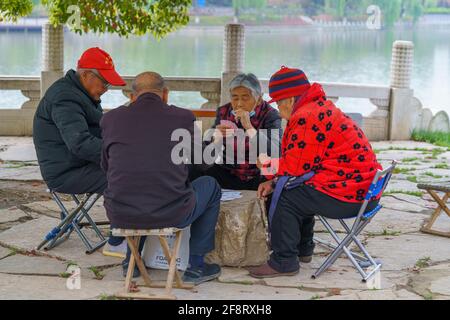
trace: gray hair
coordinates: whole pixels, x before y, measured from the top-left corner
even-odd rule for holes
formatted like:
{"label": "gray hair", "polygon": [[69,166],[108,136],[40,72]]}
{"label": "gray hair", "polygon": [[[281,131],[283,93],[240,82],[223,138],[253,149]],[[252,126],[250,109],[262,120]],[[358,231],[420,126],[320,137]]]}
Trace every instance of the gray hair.
{"label": "gray hair", "polygon": [[262,90],[261,85],[258,79],[255,75],[251,73],[245,74],[246,73],[242,73],[238,75],[233,79],[232,79],[229,85],[230,89],[230,93],[232,92],[231,91],[238,87],[244,87],[250,90],[254,98],[257,99],[261,98],[263,94],[262,95]]}

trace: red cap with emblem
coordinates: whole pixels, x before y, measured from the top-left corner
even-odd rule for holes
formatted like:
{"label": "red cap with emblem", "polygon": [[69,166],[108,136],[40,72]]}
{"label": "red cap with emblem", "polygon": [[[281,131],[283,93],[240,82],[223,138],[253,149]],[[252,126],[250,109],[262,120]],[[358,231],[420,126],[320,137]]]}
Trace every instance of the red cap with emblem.
{"label": "red cap with emblem", "polygon": [[114,86],[125,86],[126,84],[122,78],[115,70],[113,61],[111,57],[108,53],[97,47],[86,49],[78,61],[78,68],[91,69],[96,69],[105,80],[110,84]]}

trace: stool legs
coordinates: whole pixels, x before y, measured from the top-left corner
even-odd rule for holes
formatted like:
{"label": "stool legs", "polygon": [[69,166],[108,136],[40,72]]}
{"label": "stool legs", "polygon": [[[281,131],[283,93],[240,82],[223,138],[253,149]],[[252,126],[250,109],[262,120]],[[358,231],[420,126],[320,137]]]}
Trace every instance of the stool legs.
{"label": "stool legs", "polygon": [[435,191],[431,190],[427,190],[427,191],[437,203],[439,205],[438,206],[427,224],[422,227],[421,230],[422,232],[437,235],[446,237],[450,237],[450,232],[446,232],[434,230],[433,231],[432,227],[436,221],[443,211],[450,217],[450,210],[447,206],[446,203],[450,197],[450,193],[446,193],[442,199],[441,199]]}
{"label": "stool legs", "polygon": [[[158,235],[163,251],[169,265],[167,279],[164,283],[152,282],[145,266],[138,248],[141,236],[126,236],[127,241],[131,251],[131,254],[125,281],[125,293],[121,293],[117,294],[117,297],[141,299],[155,299],[159,300],[164,299],[176,299],[172,292],[174,281],[176,282],[175,287],[181,289],[192,289],[194,285],[184,283],[177,269],[176,263],[181,243],[182,230],[174,232],[176,236],[174,246],[175,247],[171,250],[164,235]],[[164,288],[165,290],[164,294],[147,294],[136,292],[131,292],[136,289],[136,288],[132,281],[133,277],[134,269],[136,265],[141,273],[146,287],[155,288]]]}

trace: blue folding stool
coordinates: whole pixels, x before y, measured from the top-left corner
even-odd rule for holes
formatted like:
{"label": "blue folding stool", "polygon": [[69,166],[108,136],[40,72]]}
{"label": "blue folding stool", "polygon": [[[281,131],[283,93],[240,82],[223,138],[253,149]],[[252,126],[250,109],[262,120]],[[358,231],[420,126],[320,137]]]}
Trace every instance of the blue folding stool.
{"label": "blue folding stool", "polygon": [[[72,232],[75,231],[78,235],[86,247],[86,253],[91,254],[104,245],[107,241],[98,228],[98,225],[102,225],[109,224],[109,222],[95,222],[88,213],[95,203],[101,196],[101,194],[86,194],[82,196],[72,194],[71,197],[77,206],[71,211],[67,210],[58,194],[52,190],[47,190],[51,195],[61,210],[61,222],[47,234],[42,242],[38,245],[36,249],[39,250],[44,246],[44,250],[50,250],[68,239]],[[84,227],[88,227],[92,229],[98,239],[97,243],[92,242],[82,229]],[[84,220],[87,222],[82,222]]]}
{"label": "blue folding stool", "polygon": [[[378,204],[376,208],[369,212],[366,212],[367,205],[372,198],[381,195],[385,189],[395,169],[397,162],[393,161],[390,167],[382,171],[378,170],[369,188],[364,201],[354,222],[351,227],[346,223],[344,219],[337,219],[344,228],[347,234],[342,240],[327,220],[327,219],[319,215],[318,217],[338,245],[314,237],[315,242],[327,246],[333,250],[326,260],[319,268],[312,277],[314,279],[318,277],[325,271],[330,268],[341,254],[345,253],[362,277],[364,282],[371,278],[375,273],[379,271],[382,265],[380,262],[373,259],[363,244],[358,240],[358,236],[381,209],[382,205]],[[363,255],[353,252],[348,248],[353,241],[358,246]],[[363,269],[373,267],[368,273]]]}

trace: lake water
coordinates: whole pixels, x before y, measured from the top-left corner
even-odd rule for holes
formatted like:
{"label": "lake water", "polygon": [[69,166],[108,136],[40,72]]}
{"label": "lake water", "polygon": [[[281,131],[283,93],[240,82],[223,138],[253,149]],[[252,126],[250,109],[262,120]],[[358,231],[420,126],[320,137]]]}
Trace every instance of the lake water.
{"label": "lake water", "polygon": [[[415,44],[415,54],[412,87],[424,106],[431,108],[434,112],[445,110],[450,113],[450,28],[446,26],[412,30],[380,31],[305,30],[297,27],[275,31],[246,31],[246,52],[245,63],[247,72],[252,72],[262,78],[267,78],[282,65],[302,68],[313,81],[354,83],[388,85],[389,81],[392,43],[396,40],[412,40]],[[115,62],[117,70],[124,75],[133,75],[146,70],[158,71],[164,76],[220,77],[222,69],[222,51],[223,35],[221,31],[210,29],[201,30],[184,30],[170,35],[158,43],[149,37],[133,37],[126,39],[111,35],[89,35],[81,36],[65,32],[65,70],[75,67],[79,55],[87,48],[93,46],[100,46],[111,54]],[[39,75],[41,68],[41,33],[0,33],[0,75]],[[171,102],[184,107],[197,108],[204,102],[199,93],[178,93],[171,96]],[[355,111],[367,114],[373,109],[366,101],[355,99],[348,99],[339,101],[338,105],[347,112]],[[19,107],[24,100],[18,92],[0,91],[0,108],[11,107]],[[103,106],[117,106],[126,100],[120,92],[110,92],[103,97]]]}

